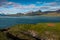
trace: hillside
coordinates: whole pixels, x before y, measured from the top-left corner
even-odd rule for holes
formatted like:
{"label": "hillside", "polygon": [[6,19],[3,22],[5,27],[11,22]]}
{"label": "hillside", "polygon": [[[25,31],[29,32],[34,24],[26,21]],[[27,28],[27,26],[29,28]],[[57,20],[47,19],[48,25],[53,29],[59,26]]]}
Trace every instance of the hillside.
{"label": "hillside", "polygon": [[[15,35],[13,37],[15,36],[15,37],[18,37],[19,39],[26,39],[26,40],[35,40],[35,39],[37,40],[37,39],[44,39],[47,40],[50,39],[50,40],[60,40],[60,23],[38,23],[38,24],[19,24],[11,27],[11,28],[10,27],[8,31],[3,31],[3,32],[0,30],[1,31],[0,33],[0,40],[7,40],[6,32],[9,32],[10,34],[9,35],[10,35],[10,37],[8,36],[9,38],[11,38],[11,35]],[[14,37],[13,39],[15,39]],[[36,39],[37,38],[37,39]]]}

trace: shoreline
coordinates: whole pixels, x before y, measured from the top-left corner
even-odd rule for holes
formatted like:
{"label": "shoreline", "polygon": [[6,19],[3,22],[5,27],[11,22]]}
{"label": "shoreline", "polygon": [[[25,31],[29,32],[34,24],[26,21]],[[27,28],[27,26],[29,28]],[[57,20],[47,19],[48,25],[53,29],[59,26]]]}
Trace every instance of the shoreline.
{"label": "shoreline", "polygon": [[28,17],[60,17],[60,16],[51,16],[42,15],[38,16],[0,16],[0,18],[20,18],[23,17],[21,18],[25,17],[27,18]]}

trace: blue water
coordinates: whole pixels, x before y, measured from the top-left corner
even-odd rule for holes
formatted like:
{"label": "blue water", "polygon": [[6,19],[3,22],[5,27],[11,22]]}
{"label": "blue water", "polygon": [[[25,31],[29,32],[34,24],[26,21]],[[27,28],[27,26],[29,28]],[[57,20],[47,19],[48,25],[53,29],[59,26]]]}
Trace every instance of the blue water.
{"label": "blue water", "polygon": [[0,28],[6,28],[16,24],[33,24],[37,23],[50,22],[54,22],[52,23],[56,22],[60,22],[60,17],[54,17],[42,16],[22,16],[20,17],[0,17]]}

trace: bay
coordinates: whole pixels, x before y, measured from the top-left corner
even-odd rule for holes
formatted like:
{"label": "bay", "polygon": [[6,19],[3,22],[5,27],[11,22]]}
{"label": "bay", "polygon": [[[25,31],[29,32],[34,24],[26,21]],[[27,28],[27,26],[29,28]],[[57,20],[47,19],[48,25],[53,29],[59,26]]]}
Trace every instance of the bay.
{"label": "bay", "polygon": [[14,17],[4,16],[0,16],[0,28],[5,28],[9,27],[13,25],[20,24],[32,24],[41,23],[50,22],[55,23],[56,22],[60,22],[60,17],[58,16],[26,16]]}

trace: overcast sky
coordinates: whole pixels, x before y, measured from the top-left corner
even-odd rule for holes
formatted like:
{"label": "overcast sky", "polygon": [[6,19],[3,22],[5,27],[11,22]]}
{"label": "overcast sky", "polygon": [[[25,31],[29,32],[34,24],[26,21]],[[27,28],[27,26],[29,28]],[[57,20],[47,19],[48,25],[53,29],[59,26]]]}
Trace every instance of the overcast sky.
{"label": "overcast sky", "polygon": [[0,13],[10,14],[21,13],[25,13],[31,11],[35,11],[39,10],[46,11],[52,11],[60,9],[60,0],[0,0]]}

